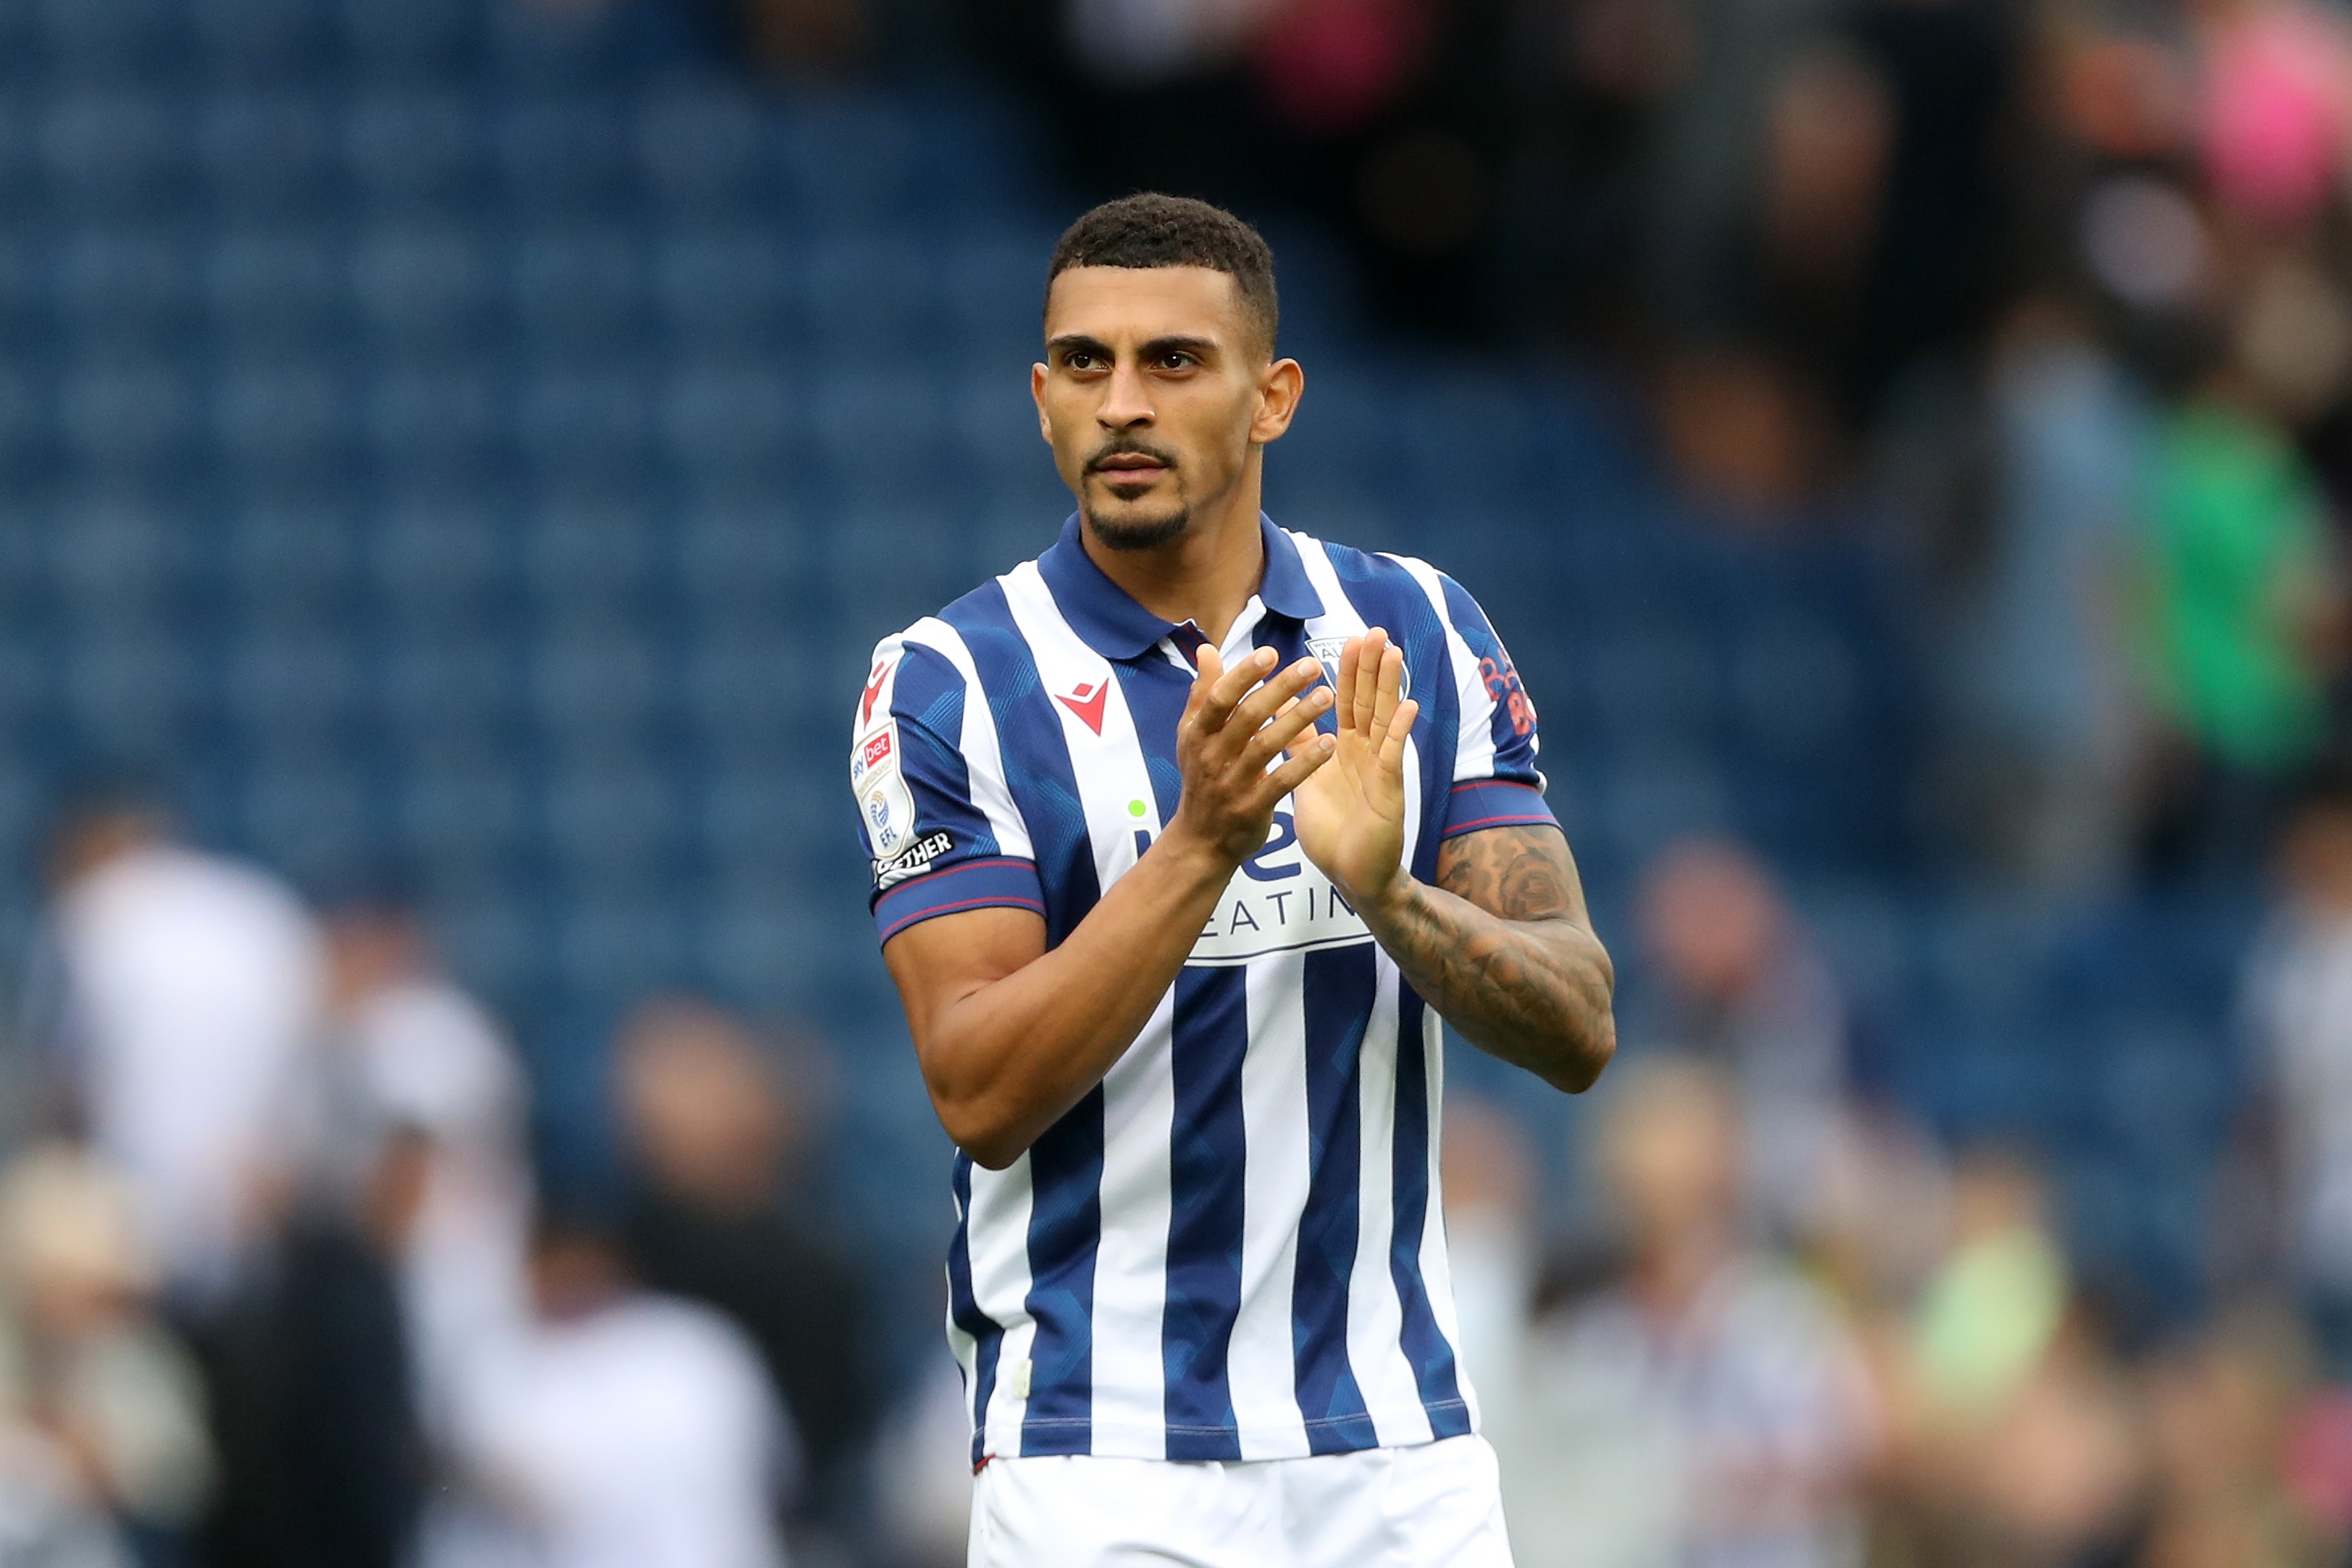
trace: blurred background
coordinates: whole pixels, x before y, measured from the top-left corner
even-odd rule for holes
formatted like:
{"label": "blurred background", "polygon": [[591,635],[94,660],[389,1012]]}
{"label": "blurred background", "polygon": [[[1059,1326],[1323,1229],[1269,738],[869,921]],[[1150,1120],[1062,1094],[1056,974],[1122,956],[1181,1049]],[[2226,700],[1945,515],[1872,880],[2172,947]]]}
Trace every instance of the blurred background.
{"label": "blurred background", "polygon": [[1465,1333],[1525,1565],[2252,1568],[2344,1563],[2352,1510],[2352,13],[2284,0],[0,0],[0,1563],[10,1568],[940,1565],[962,1560],[964,1413],[940,1333],[947,1162],[869,927],[841,747],[873,642],[1049,543],[1065,511],[1024,391],[1051,241],[1087,201],[1153,185],[1232,203],[1274,240],[1307,401],[1268,466],[1269,509],[1291,527],[1435,559],[1484,601],[1543,709],[1550,789],[1621,968],[1623,1061],[1577,1103],[1454,1049],[1445,1179]]}

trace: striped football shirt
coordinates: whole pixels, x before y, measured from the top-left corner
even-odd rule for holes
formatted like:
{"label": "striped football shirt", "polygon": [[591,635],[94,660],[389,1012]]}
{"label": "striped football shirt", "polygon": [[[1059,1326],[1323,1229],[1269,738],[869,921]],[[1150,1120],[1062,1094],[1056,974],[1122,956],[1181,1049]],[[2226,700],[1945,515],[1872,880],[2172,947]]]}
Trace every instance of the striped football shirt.
{"label": "striped football shirt", "polygon": [[[1239,869],[1150,1020],[1103,1082],[1003,1172],[956,1156],[948,1333],[964,1372],[976,1464],[992,1455],[1090,1454],[1185,1460],[1257,1459],[1415,1444],[1475,1430],[1475,1401],[1461,1370],[1438,1194],[1441,1026],[1329,880],[1305,859],[1285,809],[1262,851]],[[992,906],[1034,911],[1057,946],[1150,845],[1178,805],[1175,735],[1202,634],[1146,612],[1089,560],[1073,517],[1052,549],[879,644],[856,709],[850,771],[875,880],[872,906],[881,941],[933,916]],[[1263,523],[1265,576],[1221,650],[1229,664],[1258,646],[1336,667],[1345,640],[1377,624],[1404,651],[1409,692],[1423,704],[1407,754],[1406,864],[1429,882],[1444,839],[1490,827],[1547,823],[1534,709],[1486,617],[1459,586],[1423,562],[1330,545]]]}

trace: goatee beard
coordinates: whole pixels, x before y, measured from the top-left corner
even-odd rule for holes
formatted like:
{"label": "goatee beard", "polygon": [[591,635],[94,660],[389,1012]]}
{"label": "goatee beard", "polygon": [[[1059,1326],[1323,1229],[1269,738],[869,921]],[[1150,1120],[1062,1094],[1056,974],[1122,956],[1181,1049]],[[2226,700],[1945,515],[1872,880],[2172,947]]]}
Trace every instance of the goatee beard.
{"label": "goatee beard", "polygon": [[1089,510],[1086,519],[1098,539],[1109,549],[1123,552],[1140,552],[1158,549],[1181,537],[1190,526],[1190,508],[1181,508],[1172,515],[1152,520],[1134,522],[1108,520]]}

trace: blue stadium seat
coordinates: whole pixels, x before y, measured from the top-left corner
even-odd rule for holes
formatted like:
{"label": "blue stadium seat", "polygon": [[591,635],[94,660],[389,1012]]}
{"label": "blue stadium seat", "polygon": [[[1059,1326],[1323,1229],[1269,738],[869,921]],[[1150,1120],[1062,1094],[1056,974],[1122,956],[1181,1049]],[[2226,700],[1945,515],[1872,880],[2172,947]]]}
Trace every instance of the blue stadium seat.
{"label": "blue stadium seat", "polygon": [[478,236],[465,228],[439,224],[387,226],[361,236],[353,247],[352,274],[355,298],[366,319],[392,342],[406,345],[472,339],[481,326],[489,293],[489,267]]}
{"label": "blue stadium seat", "polygon": [[225,651],[222,689],[228,713],[243,730],[248,743],[272,735],[315,736],[352,721],[358,713],[363,689],[358,650],[344,627],[310,619],[249,622]]}
{"label": "blue stadium seat", "polygon": [[687,470],[719,476],[773,472],[789,465],[795,431],[796,403],[790,382],[782,372],[766,364],[719,364],[699,362],[684,365],[671,376],[661,395],[660,426],[666,449]]}
{"label": "blue stadium seat", "polygon": [[591,207],[625,197],[631,183],[623,110],[606,98],[583,96],[516,99],[493,113],[489,131],[491,151],[500,179],[500,200],[526,211]]}
{"label": "blue stadium seat", "polygon": [[648,863],[676,852],[679,842],[678,791],[673,780],[656,767],[638,762],[601,768],[559,770],[548,782],[544,799],[544,834],[550,851],[567,867],[590,873],[643,871]]}
{"label": "blue stadium seat", "polygon": [[406,768],[393,789],[393,815],[399,839],[408,853],[457,874],[478,877],[483,865],[499,866],[515,857],[526,833],[531,803],[522,770],[510,760],[491,753],[436,758],[425,752],[429,765]]}
{"label": "blue stadium seat", "polygon": [[606,753],[644,738],[663,700],[664,674],[651,649],[641,641],[593,628],[539,643],[532,651],[528,670],[532,709],[545,732],[562,745]]}
{"label": "blue stadium seat", "polygon": [[1045,233],[979,238],[958,246],[951,264],[937,268],[940,301],[947,329],[954,334],[961,355],[976,374],[995,373],[1017,382],[1042,351],[1041,314],[1054,236]]}
{"label": "blue stadium seat", "polygon": [[[852,951],[871,964],[871,925],[845,918],[841,904],[811,896],[805,888],[789,883],[743,888],[716,901],[703,915],[699,941],[705,967],[723,993],[741,999],[742,1005],[768,1012],[809,1018],[842,990],[851,971],[844,960]],[[840,829],[845,839],[854,836],[854,825]]]}
{"label": "blue stadium seat", "polygon": [[174,362],[162,360],[100,361],[67,368],[58,385],[58,429],[67,454],[94,475],[111,475],[164,467],[184,456],[196,426],[197,402],[186,376]]}
{"label": "blue stadium seat", "polygon": [[[781,637],[759,635],[754,628],[722,638],[703,638],[688,652],[681,667],[680,696],[684,712],[702,742],[721,755],[765,754],[780,744],[807,743],[810,732],[804,727],[817,705],[810,701],[808,667],[790,642]],[[845,703],[835,703],[846,715]]]}
{"label": "blue stadium seat", "polygon": [[688,956],[680,913],[665,902],[647,898],[627,901],[577,902],[570,904],[557,914],[555,941],[558,974],[577,994],[623,1004],[653,990],[678,987]]}
{"label": "blue stadium seat", "polygon": [[92,741],[100,755],[167,756],[197,697],[196,670],[167,626],[121,615],[118,607],[109,606],[119,619],[87,619],[60,646],[61,691],[66,716],[75,731]]}
{"label": "blue stadium seat", "polygon": [[236,348],[289,347],[312,350],[339,338],[347,325],[352,295],[349,270],[340,246],[318,228],[297,224],[231,228],[217,235],[195,270],[215,334]]}
{"label": "blue stadium seat", "polygon": [[[835,825],[845,839],[855,837],[855,814],[845,785],[835,800],[813,800],[804,769],[787,777],[771,761],[756,762],[737,758],[717,771],[698,796],[695,825],[711,865],[721,869],[722,880],[750,888],[762,883],[778,883],[792,876],[806,859],[813,821],[829,803],[838,818]],[[842,704],[839,747],[817,747],[830,758],[836,750],[845,757],[849,706]],[[756,700],[772,708],[781,681],[772,679]]]}
{"label": "blue stadium seat", "polygon": [[396,640],[384,653],[377,672],[379,701],[398,744],[403,746],[466,747],[485,750],[499,749],[522,712],[518,658],[507,648],[486,638],[466,637],[444,629],[436,638],[415,633]]}
{"label": "blue stadium seat", "polygon": [[341,0],[338,18],[344,52],[363,77],[381,79],[436,75],[454,64],[478,36],[479,0],[404,0],[388,5],[382,0]]}
{"label": "blue stadium seat", "polygon": [[75,76],[118,75],[169,60],[183,37],[176,25],[181,19],[181,0],[37,0],[37,13],[51,70]]}
{"label": "blue stadium seat", "polygon": [[651,496],[623,488],[599,487],[560,491],[536,499],[519,539],[522,582],[545,623],[603,623],[606,635],[617,635],[625,629],[618,620],[651,594],[661,562],[656,534],[656,502]]}
{"label": "blue stadium seat", "polygon": [[357,193],[365,201],[392,204],[433,199],[457,200],[477,185],[483,161],[476,105],[461,93],[446,88],[403,87],[380,90],[352,101],[346,110],[341,132],[345,165]]}
{"label": "blue stadium seat", "polygon": [[288,210],[315,208],[333,193],[340,170],[332,118],[325,101],[317,93],[298,88],[222,92],[207,98],[199,108],[195,127],[194,152],[210,201],[232,210]]}
{"label": "blue stadium seat", "polygon": [[517,390],[515,435],[520,452],[548,473],[558,476],[584,470],[604,471],[644,463],[652,434],[651,390],[643,366],[625,361],[601,366],[544,370],[529,376]]}
{"label": "blue stadium seat", "polygon": [[1613,747],[1670,737],[1683,744],[1703,743],[1714,727],[1717,683],[1714,663],[1706,645],[1702,628],[1694,625],[1659,624],[1612,615],[1608,621],[1585,626],[1581,656],[1577,659],[1587,711],[1599,722],[1603,737]]}
{"label": "blue stadium seat", "polygon": [[830,470],[850,493],[876,496],[900,486],[927,486],[935,475],[961,456],[946,422],[949,389],[907,374],[848,370],[818,381],[811,389],[809,428]]}
{"label": "blue stadium seat", "polygon": [[354,846],[374,842],[376,816],[365,786],[346,759],[329,750],[265,759],[247,775],[239,792],[241,837],[272,862],[301,875],[316,875],[348,861]]}
{"label": "blue stadium seat", "polygon": [[911,120],[875,95],[846,95],[793,105],[781,121],[777,145],[793,189],[814,233],[837,233],[844,227],[885,228],[926,205],[936,193],[924,189],[922,155]]}
{"label": "blue stadium seat", "polygon": [[51,202],[63,210],[147,211],[173,193],[187,166],[193,135],[167,100],[155,94],[131,89],[110,89],[68,92],[51,100],[41,112],[37,144]]}
{"label": "blue stadium seat", "polygon": [[796,282],[795,261],[774,231],[754,225],[684,228],[663,236],[657,244],[652,269],[655,297],[671,330],[688,342],[708,344],[733,353],[754,351],[778,339],[791,319]]}
{"label": "blue stadium seat", "polygon": [[223,554],[231,591],[245,617],[259,618],[272,607],[298,606],[311,614],[339,615],[352,609],[360,579],[359,538],[355,523],[337,492],[278,492],[233,498],[229,504]]}
{"label": "blue stadium seat", "polygon": [[1711,760],[1701,753],[1653,743],[1614,752],[1610,766],[1596,777],[1593,794],[1594,816],[1608,847],[1630,863],[1639,864],[1674,837],[1689,832],[1721,831],[1730,825],[1732,810],[1729,789]]}
{"label": "blue stadium seat", "polygon": [[198,51],[213,73],[237,78],[256,78],[314,69],[321,63],[332,36],[325,8],[316,0],[183,0]]}
{"label": "blue stadium seat", "polygon": [[1856,722],[1861,673],[1843,642],[1831,627],[1801,615],[1787,614],[1757,620],[1737,630],[1730,651],[1727,689],[1739,733],[1746,743],[1768,753],[1802,757],[1846,736]]}
{"label": "blue stadium seat", "polygon": [[2224,1134],[2237,1096],[2221,1063],[2218,1041],[2196,1037],[2175,1018],[2116,1019],[2117,1029],[2096,1068],[2095,1091],[2103,1127],[2119,1148],[2146,1164],[2208,1158]]}
{"label": "blue stadium seat", "polygon": [[627,344],[643,327],[647,297],[643,261],[634,236],[622,229],[602,225],[528,233],[514,246],[508,270],[508,294],[511,311],[526,334],[540,343],[576,348]]}
{"label": "blue stadium seat", "polygon": [[54,400],[48,381],[20,365],[12,365],[0,359],[0,495],[21,496],[21,480],[44,456],[53,432]]}
{"label": "blue stadium seat", "polygon": [[194,541],[166,498],[148,494],[101,491],[61,496],[42,520],[47,585],[65,609],[78,617],[142,619],[156,613],[161,602],[184,590],[193,570]]}
{"label": "blue stadium seat", "polygon": [[259,473],[279,476],[345,465],[354,456],[355,416],[352,387],[336,365],[315,361],[277,360],[224,366],[209,392],[213,433],[223,453],[233,463]]}
{"label": "blue stadium seat", "polygon": [[947,345],[943,339],[950,327],[936,308],[935,288],[940,271],[938,258],[912,235],[884,240],[825,239],[812,246],[800,277],[802,309],[805,329],[823,351],[840,361],[872,362],[877,356],[919,352],[937,357]]}
{"label": "blue stadium seat", "polygon": [[175,233],[143,225],[83,227],[64,239],[50,257],[49,289],[59,327],[73,340],[134,343],[141,346],[174,329],[193,303],[190,259]]}
{"label": "blue stadium seat", "polygon": [[686,600],[698,608],[700,621],[721,620],[740,624],[747,607],[758,617],[804,614],[817,607],[819,565],[807,523],[774,490],[763,487],[753,494],[707,497],[680,518],[675,545],[678,584]]}
{"label": "blue stadium seat", "polygon": [[499,516],[477,495],[428,491],[395,499],[371,531],[370,572],[373,587],[388,609],[403,622],[417,629],[480,624],[512,581]]}
{"label": "blue stadium seat", "polygon": [[642,186],[674,217],[690,214],[725,218],[740,213],[753,214],[774,204],[777,176],[766,120],[758,105],[731,81],[698,78],[647,97],[635,110],[632,146]]}

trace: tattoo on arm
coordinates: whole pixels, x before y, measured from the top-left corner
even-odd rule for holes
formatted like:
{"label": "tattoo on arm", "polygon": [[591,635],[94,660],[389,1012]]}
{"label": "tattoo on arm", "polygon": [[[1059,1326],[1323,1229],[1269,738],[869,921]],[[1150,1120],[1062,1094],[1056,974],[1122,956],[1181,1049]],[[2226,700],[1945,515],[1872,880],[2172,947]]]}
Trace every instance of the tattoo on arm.
{"label": "tattoo on arm", "polygon": [[1440,852],[1436,887],[1417,883],[1380,921],[1375,934],[1416,990],[1472,1043],[1572,1092],[1590,1086],[1614,1051],[1613,967],[1592,930],[1565,837],[1549,826],[1487,829],[1450,841]]}

